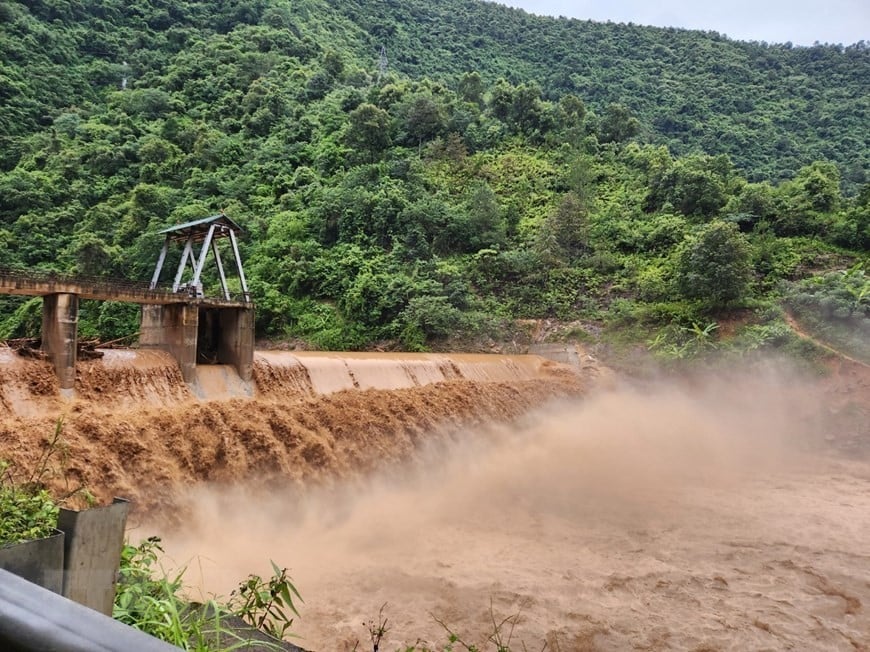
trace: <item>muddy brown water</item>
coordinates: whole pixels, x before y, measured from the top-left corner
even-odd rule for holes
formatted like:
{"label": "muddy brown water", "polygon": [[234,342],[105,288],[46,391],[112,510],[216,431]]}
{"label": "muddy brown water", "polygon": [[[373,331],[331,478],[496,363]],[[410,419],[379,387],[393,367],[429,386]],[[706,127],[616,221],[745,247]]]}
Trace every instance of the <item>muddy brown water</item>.
{"label": "muddy brown water", "polygon": [[592,391],[593,381],[536,358],[389,357],[258,353],[254,397],[212,369],[202,385],[216,400],[200,400],[173,376],[171,360],[150,356],[138,381],[138,362],[118,358],[80,372],[81,394],[88,399],[61,406],[53,397],[50,378],[36,362],[7,359],[0,354],[0,437],[3,453],[25,464],[33,460],[58,408],[63,411],[72,474],[106,493],[131,493],[144,507],[130,536],[162,535],[171,565],[186,566],[191,595],[227,594],[250,572],[269,575],[269,559],[288,568],[304,599],[296,626],[297,644],[318,651],[372,649],[364,624],[384,609],[389,631],[380,649],[392,650],[421,641],[440,648],[448,640],[444,626],[484,649],[495,622],[515,615],[513,650],[830,650],[870,650],[870,464],[867,460],[869,378],[841,370],[829,387],[775,368],[678,384],[663,380],[641,389],[615,385]]}
{"label": "muddy brown water", "polygon": [[19,358],[10,350],[0,349],[0,438],[2,454],[23,469],[36,467],[58,423],[62,419],[64,447],[53,455],[62,470],[46,480],[59,494],[83,485],[103,501],[118,493],[135,501],[139,514],[158,510],[168,518],[177,513],[175,497],[181,489],[201,483],[224,484],[311,486],[365,473],[407,459],[421,442],[464,425],[510,420],[554,397],[583,395],[591,380],[540,357],[526,356],[319,354],[264,352],[254,356],[254,383],[243,384],[229,367],[198,367],[196,382],[186,386],[172,357],[157,351],[107,351],[103,359],[78,362],[74,401],[60,400],[55,377],[46,362]]}

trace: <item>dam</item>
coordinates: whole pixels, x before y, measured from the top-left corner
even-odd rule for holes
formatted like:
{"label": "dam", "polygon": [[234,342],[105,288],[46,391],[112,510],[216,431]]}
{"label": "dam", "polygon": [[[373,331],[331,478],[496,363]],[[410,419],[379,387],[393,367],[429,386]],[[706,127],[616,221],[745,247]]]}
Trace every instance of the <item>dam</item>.
{"label": "dam", "polygon": [[[53,494],[84,501],[82,488],[100,505],[118,496],[132,500],[130,539],[163,538],[169,564],[189,568],[192,593],[228,595],[248,573],[269,574],[269,560],[288,569],[305,600],[293,631],[304,649],[352,651],[367,639],[364,624],[385,609],[391,623],[388,647],[442,649],[450,631],[484,647],[506,622],[522,648],[565,650],[865,649],[870,643],[865,611],[870,600],[865,544],[870,527],[870,461],[870,434],[865,407],[870,378],[865,367],[845,364],[829,382],[802,378],[791,370],[760,369],[622,385],[578,344],[548,344],[535,349],[540,355],[330,352],[253,350],[253,305],[241,279],[235,296],[224,279],[216,296],[206,297],[200,281],[207,254],[220,258],[209,238],[228,225],[218,216],[169,231],[151,283],[131,284],[0,270],[0,292],[43,297],[43,359],[25,358],[0,343],[0,458],[28,472],[53,459],[44,481]],[[97,359],[76,359],[78,298],[131,301],[142,305],[139,349],[103,349]],[[171,287],[158,289],[160,270],[174,241],[185,243]],[[826,444],[847,438],[856,445],[845,458]]]}

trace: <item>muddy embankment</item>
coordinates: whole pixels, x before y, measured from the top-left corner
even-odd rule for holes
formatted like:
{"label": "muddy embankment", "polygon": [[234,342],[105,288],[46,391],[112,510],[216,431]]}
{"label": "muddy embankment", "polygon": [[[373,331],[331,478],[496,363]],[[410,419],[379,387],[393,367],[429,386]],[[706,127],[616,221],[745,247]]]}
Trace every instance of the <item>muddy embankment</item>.
{"label": "muddy embankment", "polygon": [[50,485],[59,495],[82,485],[103,502],[115,494],[133,500],[140,515],[158,510],[166,517],[182,489],[201,483],[250,486],[315,486],[405,462],[425,438],[447,436],[464,426],[508,421],[551,399],[584,394],[595,380],[594,368],[583,374],[534,356],[320,354],[265,352],[255,355],[253,384],[244,385],[230,368],[200,366],[196,383],[187,386],[170,356],[154,351],[107,351],[104,358],[77,364],[76,400],[59,399],[55,378],[47,363],[19,358],[8,350],[0,350],[0,456],[27,470],[34,467],[61,418],[63,426],[62,449],[54,456]]}

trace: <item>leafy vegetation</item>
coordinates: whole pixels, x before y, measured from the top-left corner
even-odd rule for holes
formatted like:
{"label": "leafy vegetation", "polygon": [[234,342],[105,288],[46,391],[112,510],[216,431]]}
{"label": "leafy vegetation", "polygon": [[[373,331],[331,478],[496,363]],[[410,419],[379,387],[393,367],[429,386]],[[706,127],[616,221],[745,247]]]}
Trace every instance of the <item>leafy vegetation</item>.
{"label": "leafy vegetation", "polygon": [[870,281],[863,267],[857,265],[848,269],[811,277],[793,285],[787,298],[790,308],[801,317],[801,321],[821,340],[865,362],[870,364]]}
{"label": "leafy vegetation", "polygon": [[50,536],[57,524],[59,508],[48,490],[44,488],[38,488],[29,483],[19,483],[12,475],[9,462],[0,460],[0,546],[18,543]]}
{"label": "leafy vegetation", "polygon": [[62,439],[63,420],[59,419],[51,436],[45,439],[43,451],[29,473],[15,467],[8,461],[0,459],[0,546],[18,543],[50,536],[56,528],[61,504],[75,495],[80,495],[87,504],[94,499],[84,487],[78,487],[59,497],[52,494],[47,485],[48,480],[53,476],[64,473],[66,457],[66,447]]}
{"label": "leafy vegetation", "polygon": [[[252,574],[227,601],[212,599],[204,604],[193,604],[185,597],[183,579],[186,568],[170,576],[160,563],[163,550],[158,537],[151,537],[136,545],[126,544],[122,550],[120,573],[113,612],[113,618],[185,650],[226,652],[238,649],[249,649],[250,636],[240,632],[227,621],[229,616],[239,617],[278,640],[285,636],[293,622],[284,609],[296,612],[291,595],[301,600],[286,571],[273,565],[275,575],[267,581]],[[257,638],[257,649],[283,649],[277,643]]]}
{"label": "leafy vegetation", "polygon": [[[643,325],[675,334],[714,322],[729,310],[776,304],[786,283],[866,262],[870,239],[870,144],[867,139],[869,52],[865,45],[801,47],[734,42],[717,34],[540,18],[493,4],[469,1],[381,3],[266,0],[252,2],[41,1],[4,3],[0,9],[0,49],[5,65],[0,81],[4,112],[0,132],[0,259],[5,265],[137,279],[150,279],[164,227],[224,210],[249,232],[241,247],[257,306],[257,330],[262,337],[303,339],[314,347],[356,349],[378,344],[416,350],[446,345],[448,338],[497,339],[515,319],[540,318],[590,322],[612,329]],[[137,311],[122,306],[82,302],[81,332],[108,340],[135,334]],[[34,335],[40,323],[35,303],[0,297],[0,337]],[[383,44],[389,58],[379,67],[376,54]]]}
{"label": "leafy vegetation", "polygon": [[126,544],[122,550],[121,563],[113,613],[115,619],[160,639],[187,650],[208,650],[210,641],[220,629],[220,610],[198,608],[181,597],[184,571],[169,577],[159,567],[159,553],[163,552],[158,538],[152,537],[135,546]]}
{"label": "leafy vegetation", "polygon": [[301,601],[301,597],[288,575],[286,568],[279,568],[275,563],[271,562],[274,575],[270,579],[265,581],[260,576],[251,574],[231,595],[228,605],[230,611],[258,629],[280,640],[286,636],[293,623],[293,616],[300,616],[294,603],[294,599]]}

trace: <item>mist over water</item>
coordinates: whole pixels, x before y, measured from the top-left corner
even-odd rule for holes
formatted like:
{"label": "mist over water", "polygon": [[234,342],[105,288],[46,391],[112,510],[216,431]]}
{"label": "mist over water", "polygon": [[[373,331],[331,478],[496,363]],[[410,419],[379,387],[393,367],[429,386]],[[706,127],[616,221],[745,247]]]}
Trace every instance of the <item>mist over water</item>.
{"label": "mist over water", "polygon": [[117,494],[134,500],[131,539],[161,534],[172,562],[187,566],[191,594],[228,594],[248,573],[271,574],[270,559],[288,568],[305,601],[294,629],[304,648],[321,651],[367,649],[368,636],[361,624],[375,618],[383,604],[390,630],[380,649],[391,650],[423,640],[439,650],[448,636],[436,619],[483,649],[494,622],[519,613],[511,649],[547,650],[870,650],[870,552],[870,369],[840,358],[824,377],[806,378],[772,364],[702,377],[647,380],[641,387],[604,387],[607,374],[593,366],[576,371],[533,356],[498,356],[257,353],[253,397],[229,383],[227,370],[207,369],[193,393],[170,357],[153,352],[118,352],[78,366],[75,402],[60,401],[49,365],[0,351],[0,441],[3,455],[26,469],[37,463],[62,414],[66,472],[50,479],[52,489],[63,494],[69,481],[87,486],[102,502]]}
{"label": "mist over water", "polygon": [[[376,617],[382,604],[391,629],[381,649],[394,649],[423,640],[436,647],[447,640],[441,621],[468,641],[483,644],[495,621],[520,613],[514,633],[516,649],[586,650],[853,649],[869,645],[870,559],[865,543],[870,532],[870,466],[817,454],[827,425],[818,419],[820,400],[790,374],[757,371],[680,384],[660,382],[643,389],[621,387],[580,401],[564,401],[509,425],[482,426],[428,439],[409,460],[363,478],[353,475],[328,487],[248,489],[243,482],[218,489],[200,485],[190,493],[191,519],[178,529],[162,528],[168,552],[180,564],[188,564],[194,592],[226,594],[250,572],[270,575],[269,559],[288,568],[305,601],[294,630],[302,637],[298,644],[313,650],[367,649],[368,639],[362,624]],[[161,531],[158,523],[144,526],[143,532]]]}

